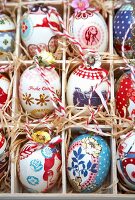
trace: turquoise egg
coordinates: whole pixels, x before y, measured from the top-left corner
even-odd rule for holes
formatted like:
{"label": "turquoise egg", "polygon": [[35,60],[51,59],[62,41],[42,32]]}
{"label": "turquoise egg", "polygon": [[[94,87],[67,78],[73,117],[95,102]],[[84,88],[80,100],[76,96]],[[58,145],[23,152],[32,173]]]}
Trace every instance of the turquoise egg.
{"label": "turquoise egg", "polygon": [[67,164],[67,174],[69,181],[73,188],[75,192],[93,192],[97,190],[103,183],[105,181],[106,177],[108,174],[110,166],[111,156],[110,149],[107,143],[102,137],[98,136],[94,136],[90,134],[84,134],[79,136],[74,139],[69,147],[68,151]]}

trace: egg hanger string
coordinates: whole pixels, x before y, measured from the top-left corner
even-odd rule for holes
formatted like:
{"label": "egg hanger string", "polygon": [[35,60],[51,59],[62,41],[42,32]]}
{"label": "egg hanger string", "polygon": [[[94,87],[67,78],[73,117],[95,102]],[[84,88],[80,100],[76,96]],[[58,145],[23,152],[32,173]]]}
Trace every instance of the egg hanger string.
{"label": "egg hanger string", "polygon": [[37,58],[37,56],[34,57],[34,62],[36,66],[37,71],[38,71],[45,82],[46,84],[46,86],[49,92],[52,102],[53,105],[55,109],[55,113],[59,116],[63,116],[61,117],[65,116],[65,109],[61,101],[58,97],[56,93],[53,89],[48,79],[45,74],[43,69],[41,69],[43,68],[39,66],[39,62]]}
{"label": "egg hanger string", "polygon": [[125,34],[124,38],[122,42],[122,57],[124,61],[127,66],[126,68],[131,70],[131,77],[134,83],[135,83],[135,65],[134,67],[132,63],[130,64],[128,59],[126,58],[125,53],[125,48],[124,50],[125,42],[129,32],[131,29],[133,25],[133,23],[131,23]]}
{"label": "egg hanger string", "polygon": [[[89,68],[89,67],[94,68],[100,68],[101,62],[101,58],[98,52],[93,51],[86,48],[83,48],[81,45],[74,37],[70,36],[65,27],[63,21],[58,12],[54,9],[50,9],[48,12],[47,17],[48,23],[51,29],[57,34],[61,36],[63,36],[69,39],[72,43],[78,47],[82,60],[84,64],[83,65]],[[90,102],[90,97],[89,100],[89,106],[90,116],[88,120],[87,119],[87,124],[91,122],[89,121],[95,120],[95,114],[104,106],[108,114],[109,112],[109,111],[107,107],[107,102],[109,98],[110,94],[110,90],[109,88],[107,96],[107,100],[101,97],[101,102],[102,100],[103,105],[98,108],[98,109],[93,112],[90,108],[91,107]],[[56,29],[56,28],[51,25],[50,21],[50,17],[52,13],[55,13],[63,29],[63,33],[57,30]],[[97,89],[98,85],[107,80],[107,77],[103,77],[103,78],[100,83],[96,85],[93,89],[94,92]],[[88,52],[84,55],[84,51]],[[93,59],[93,63],[91,62]],[[110,88],[110,84],[109,82],[109,86]]]}

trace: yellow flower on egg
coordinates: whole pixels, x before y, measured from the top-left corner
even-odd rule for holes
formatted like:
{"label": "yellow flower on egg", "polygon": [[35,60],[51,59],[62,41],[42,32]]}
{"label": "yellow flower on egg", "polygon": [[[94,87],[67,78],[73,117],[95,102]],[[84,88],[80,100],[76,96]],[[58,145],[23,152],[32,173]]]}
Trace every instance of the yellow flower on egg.
{"label": "yellow flower on egg", "polygon": [[41,51],[41,52],[37,54],[37,58],[40,64],[51,65],[51,64],[55,63],[55,58],[54,58],[52,53],[48,52],[45,50]]}
{"label": "yellow flower on egg", "polygon": [[34,132],[31,137],[32,137],[32,139],[36,142],[44,144],[50,141],[51,139],[50,134],[48,132],[44,131],[36,131],[38,132]]}

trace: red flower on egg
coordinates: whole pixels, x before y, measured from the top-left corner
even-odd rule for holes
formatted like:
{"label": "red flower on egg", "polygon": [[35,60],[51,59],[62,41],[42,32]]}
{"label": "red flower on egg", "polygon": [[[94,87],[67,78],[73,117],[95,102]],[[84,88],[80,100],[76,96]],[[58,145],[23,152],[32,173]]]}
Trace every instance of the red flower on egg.
{"label": "red flower on egg", "polygon": [[22,24],[22,27],[21,27],[23,34],[28,28],[28,27],[25,23],[24,21]]}

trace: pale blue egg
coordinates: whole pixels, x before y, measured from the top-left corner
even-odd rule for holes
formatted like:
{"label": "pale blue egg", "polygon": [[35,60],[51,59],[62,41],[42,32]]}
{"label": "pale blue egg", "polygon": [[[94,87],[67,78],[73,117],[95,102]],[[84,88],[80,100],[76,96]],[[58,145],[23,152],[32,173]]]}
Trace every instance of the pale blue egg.
{"label": "pale blue egg", "polygon": [[98,189],[103,183],[104,182],[109,171],[110,166],[111,156],[110,149],[107,143],[102,137],[98,136],[94,136],[90,134],[83,134],[74,139],[70,146],[69,147],[68,151],[67,166],[67,173],[69,181],[76,192],[92,192]]}

